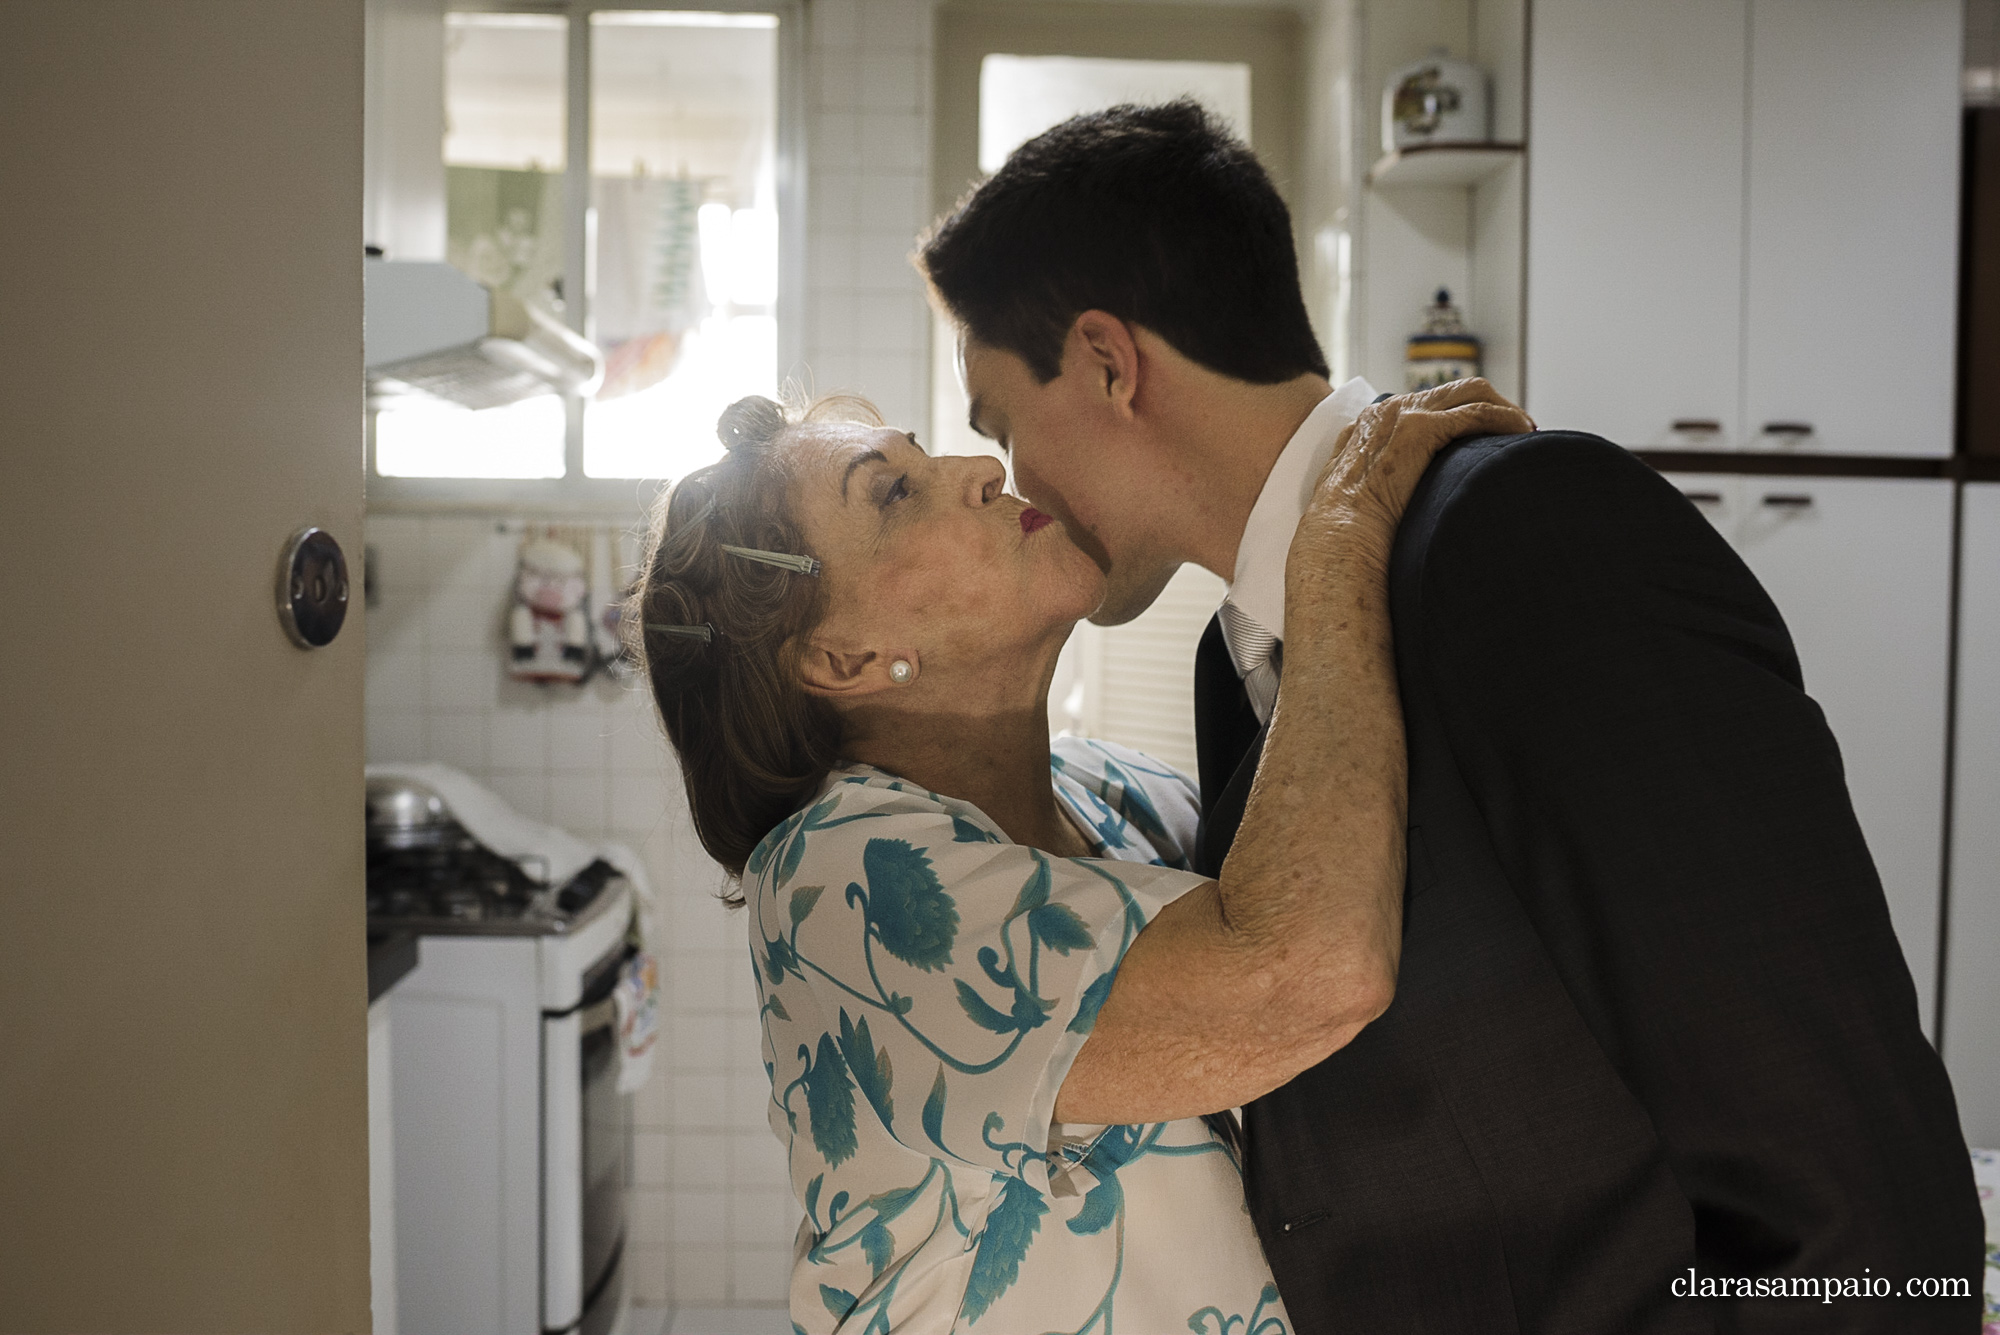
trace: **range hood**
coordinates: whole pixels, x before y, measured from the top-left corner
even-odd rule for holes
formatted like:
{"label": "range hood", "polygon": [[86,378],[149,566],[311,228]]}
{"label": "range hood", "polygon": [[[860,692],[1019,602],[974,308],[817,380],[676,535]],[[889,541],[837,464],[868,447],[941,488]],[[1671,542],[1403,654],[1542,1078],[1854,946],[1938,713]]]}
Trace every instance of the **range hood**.
{"label": "range hood", "polygon": [[365,262],[364,354],[370,407],[375,409],[422,401],[441,401],[476,409],[502,406],[547,393],[591,394],[603,380],[603,357],[596,347],[554,319],[509,295],[488,288],[444,262],[388,260],[370,257]]}

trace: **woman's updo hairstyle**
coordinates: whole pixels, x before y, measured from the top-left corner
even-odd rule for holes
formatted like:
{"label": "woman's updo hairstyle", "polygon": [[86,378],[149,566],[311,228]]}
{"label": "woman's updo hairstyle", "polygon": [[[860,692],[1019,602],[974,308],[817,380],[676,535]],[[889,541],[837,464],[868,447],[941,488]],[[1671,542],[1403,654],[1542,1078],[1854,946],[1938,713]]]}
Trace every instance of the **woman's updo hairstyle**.
{"label": "woman's updo hairstyle", "polygon": [[[744,398],[723,411],[716,430],[727,451],[721,460],[685,475],[654,507],[641,580],[629,599],[623,621],[681,765],[696,833],[710,856],[738,878],[756,844],[814,794],[840,759],[841,730],[838,715],[826,701],[804,690],[799,673],[809,638],[826,613],[821,579],[726,553],[723,545],[811,556],[790,510],[796,460],[786,438],[803,425],[841,421],[881,426],[880,413],[864,399],[844,395],[784,404],[762,397]],[[709,638],[674,631],[706,626]]]}

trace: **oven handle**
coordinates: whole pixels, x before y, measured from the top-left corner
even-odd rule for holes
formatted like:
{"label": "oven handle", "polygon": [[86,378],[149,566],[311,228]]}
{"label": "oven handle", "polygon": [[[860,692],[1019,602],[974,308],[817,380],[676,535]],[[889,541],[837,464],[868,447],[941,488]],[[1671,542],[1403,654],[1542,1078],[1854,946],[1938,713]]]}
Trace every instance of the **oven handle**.
{"label": "oven handle", "polygon": [[579,1023],[579,1038],[601,1027],[615,1027],[617,1022],[616,1009],[616,998],[614,993],[577,1012]]}

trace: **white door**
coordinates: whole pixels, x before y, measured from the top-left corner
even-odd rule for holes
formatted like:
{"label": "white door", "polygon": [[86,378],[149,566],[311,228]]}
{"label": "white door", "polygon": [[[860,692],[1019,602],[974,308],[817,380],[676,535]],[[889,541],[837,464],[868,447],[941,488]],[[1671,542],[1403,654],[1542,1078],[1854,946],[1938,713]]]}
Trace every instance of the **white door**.
{"label": "white door", "polygon": [[1740,405],[1742,232],[1746,0],[1537,0],[1531,24],[1525,405],[1543,425],[1595,432],[1628,447],[1721,448],[1738,443]]}
{"label": "white door", "polygon": [[1962,8],[1959,0],[1753,0],[1750,83],[1746,317],[1746,438],[1749,448],[1871,454],[1947,455],[1951,452],[1956,294]]}
{"label": "white door", "polygon": [[1941,1047],[1956,1090],[1965,1137],[1975,1146],[2000,1147],[2000,484],[1970,484],[1965,491],[1962,539],[1949,937]]}
{"label": "white door", "polygon": [[[5,849],[6,954],[0,985],[0,1326],[35,1331],[366,1331],[370,1319],[362,799],[361,444],[363,4],[358,0],[181,4],[15,0],[0,8],[0,457],[0,552],[8,630],[0,647],[0,847]],[[295,648],[275,615],[278,554],[291,532],[310,523],[331,532],[355,563],[355,616],[327,648]]]}
{"label": "white door", "polygon": [[1941,866],[1952,509],[1951,484],[1945,481],[1758,477],[1746,477],[1735,544],[1782,612],[1798,653],[1807,690],[1823,709],[1840,748],[1855,809],[1880,875],[1929,1031],[1934,1007]]}

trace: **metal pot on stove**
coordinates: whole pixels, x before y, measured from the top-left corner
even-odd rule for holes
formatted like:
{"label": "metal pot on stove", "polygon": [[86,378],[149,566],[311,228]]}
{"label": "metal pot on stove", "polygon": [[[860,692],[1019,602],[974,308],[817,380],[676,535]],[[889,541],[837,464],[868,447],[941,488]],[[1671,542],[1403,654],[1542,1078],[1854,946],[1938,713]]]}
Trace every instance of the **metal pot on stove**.
{"label": "metal pot on stove", "polygon": [[441,796],[424,784],[401,778],[371,778],[366,784],[366,825],[369,848],[399,850],[440,847],[456,842],[462,833]]}

